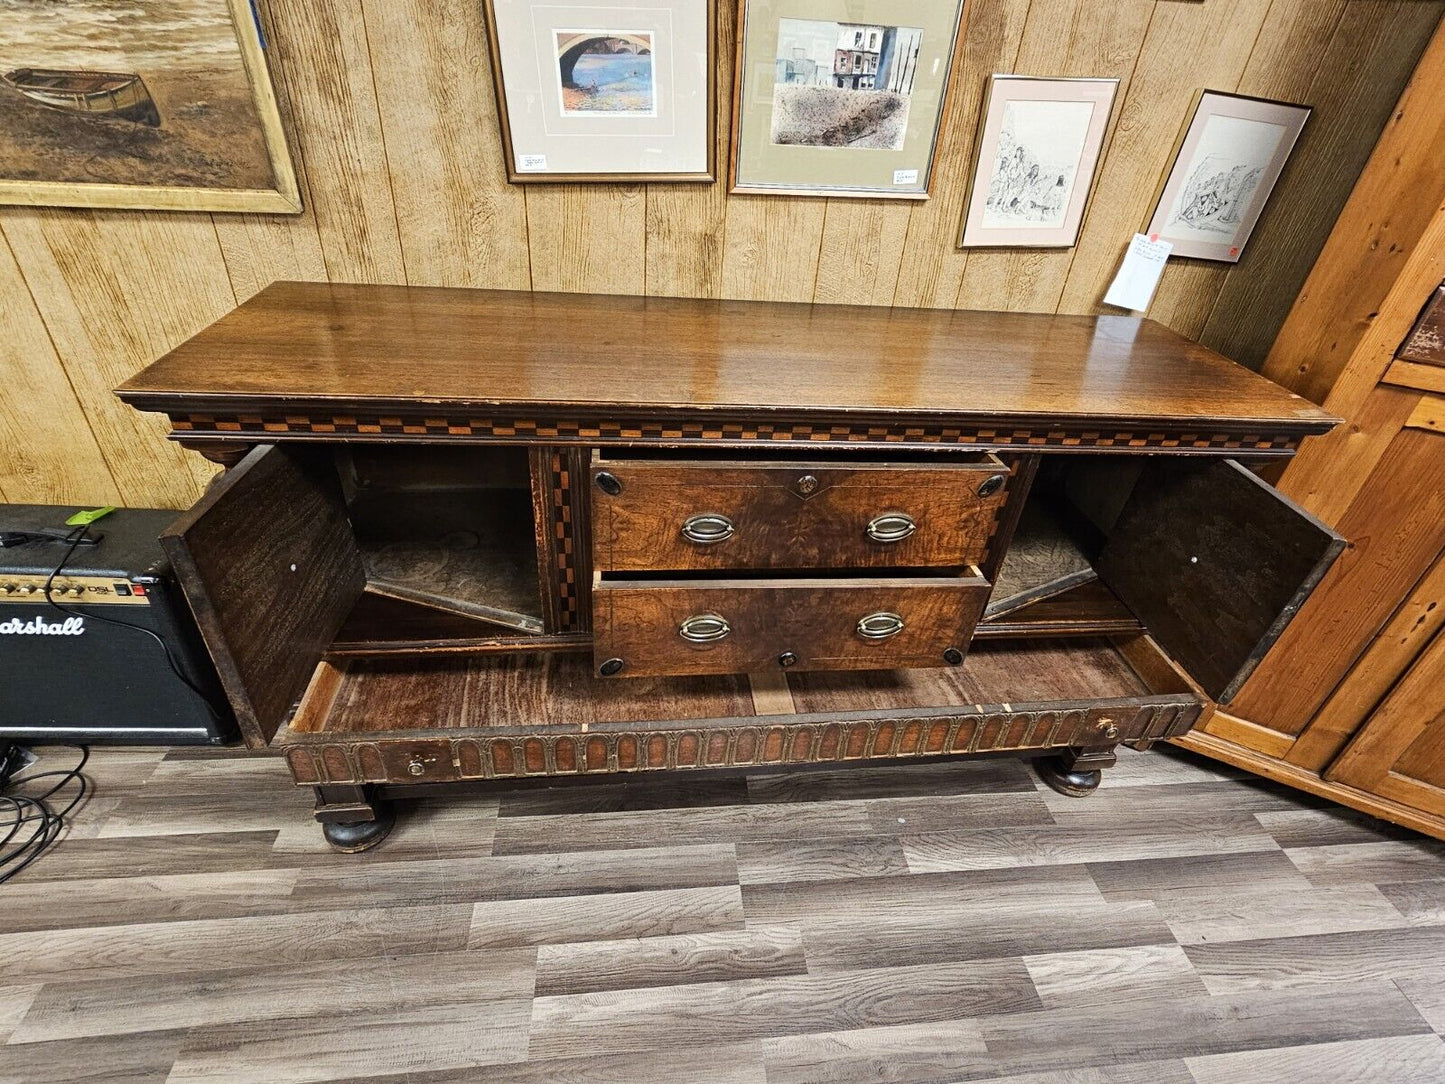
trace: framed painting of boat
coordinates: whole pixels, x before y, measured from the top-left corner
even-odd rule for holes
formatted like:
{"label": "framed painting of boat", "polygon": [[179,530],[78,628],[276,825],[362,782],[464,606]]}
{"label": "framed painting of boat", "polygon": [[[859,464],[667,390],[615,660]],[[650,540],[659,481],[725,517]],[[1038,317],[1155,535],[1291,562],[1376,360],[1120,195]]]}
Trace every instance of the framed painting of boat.
{"label": "framed painting of boat", "polygon": [[716,0],[632,0],[626,4],[560,3],[555,0],[483,0],[508,174],[511,182],[710,182],[716,179],[716,71],[715,55]]}
{"label": "framed painting of boat", "polygon": [[68,0],[64,3],[0,0],[0,204],[298,214],[301,200],[268,71],[261,32],[249,0]]}

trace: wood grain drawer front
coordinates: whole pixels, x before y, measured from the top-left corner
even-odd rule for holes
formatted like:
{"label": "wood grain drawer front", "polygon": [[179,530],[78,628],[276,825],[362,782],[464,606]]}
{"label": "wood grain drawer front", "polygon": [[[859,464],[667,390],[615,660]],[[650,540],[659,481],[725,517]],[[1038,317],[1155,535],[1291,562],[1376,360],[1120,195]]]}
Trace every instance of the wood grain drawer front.
{"label": "wood grain drawer front", "polygon": [[962,661],[990,588],[981,575],[962,577],[895,578],[860,581],[839,580],[669,581],[601,580],[594,585],[594,659],[602,676],[647,676],[822,669],[888,669],[944,666]]}
{"label": "wood grain drawer front", "polygon": [[598,571],[856,568],[953,568],[982,563],[1007,489],[1009,469],[991,456],[976,462],[879,464],[715,462],[674,460],[593,460],[592,477],[594,566]]}

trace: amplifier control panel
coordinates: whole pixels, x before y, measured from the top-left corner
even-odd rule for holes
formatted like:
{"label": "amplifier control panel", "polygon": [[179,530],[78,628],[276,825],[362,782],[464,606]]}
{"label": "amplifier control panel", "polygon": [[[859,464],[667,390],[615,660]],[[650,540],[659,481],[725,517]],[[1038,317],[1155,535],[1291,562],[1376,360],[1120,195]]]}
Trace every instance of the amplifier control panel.
{"label": "amplifier control panel", "polygon": [[[50,598],[61,605],[86,605],[107,604],[141,606],[148,605],[150,601],[148,585],[117,579],[92,575],[72,576],[63,574],[56,577],[51,586]],[[0,605],[8,602],[29,603],[44,603],[48,574],[22,574],[0,573]]]}

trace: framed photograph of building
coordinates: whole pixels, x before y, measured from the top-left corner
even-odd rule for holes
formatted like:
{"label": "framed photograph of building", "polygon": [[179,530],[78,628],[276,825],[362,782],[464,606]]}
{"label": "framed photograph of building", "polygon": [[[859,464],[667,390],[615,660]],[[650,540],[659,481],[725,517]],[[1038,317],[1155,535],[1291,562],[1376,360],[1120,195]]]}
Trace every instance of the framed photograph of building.
{"label": "framed photograph of building", "polygon": [[540,0],[484,0],[496,94],[509,178],[513,182],[715,181],[716,148],[715,0],[635,0],[624,5],[544,2]]}
{"label": "framed photograph of building", "polygon": [[1099,162],[1118,83],[1118,79],[1044,78],[997,74],[992,75],[976,142],[971,187],[964,211],[959,247],[1071,247],[1076,243]]}
{"label": "framed photograph of building", "polygon": [[1198,98],[1193,114],[1181,135],[1173,161],[1145,233],[1173,244],[1172,256],[1231,262],[1237,262],[1311,112],[1311,107],[1205,90]]}
{"label": "framed photograph of building", "polygon": [[68,0],[63,4],[0,0],[0,203],[55,206],[291,213],[301,211],[300,195],[272,87],[259,28],[249,0]]}
{"label": "framed photograph of building", "polygon": [[938,133],[944,118],[950,77],[957,59],[963,0],[922,0],[902,6],[878,0],[741,0],[735,75],[731,192],[831,196],[926,198]]}

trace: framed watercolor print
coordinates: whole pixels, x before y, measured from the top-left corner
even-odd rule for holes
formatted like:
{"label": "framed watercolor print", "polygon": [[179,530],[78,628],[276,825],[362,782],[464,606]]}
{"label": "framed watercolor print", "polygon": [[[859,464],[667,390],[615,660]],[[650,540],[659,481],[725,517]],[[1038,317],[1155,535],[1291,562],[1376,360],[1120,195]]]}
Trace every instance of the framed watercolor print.
{"label": "framed watercolor print", "polygon": [[1072,247],[1076,242],[1097,168],[1118,84],[1118,79],[1046,78],[996,74],[991,77],[976,145],[971,185],[961,228],[959,247]]}
{"label": "framed watercolor print", "polygon": [[298,214],[302,204],[271,84],[260,32],[249,0],[68,0],[63,4],[0,0],[0,204]]}
{"label": "framed watercolor print", "polygon": [[926,198],[951,74],[957,58],[963,0],[914,0],[906,5],[879,0],[740,0],[733,126],[731,192],[832,196]]}
{"label": "framed watercolor print", "polygon": [[1311,107],[1205,90],[1199,97],[1193,115],[1182,134],[1173,163],[1145,233],[1172,243],[1174,256],[1231,262],[1237,262],[1310,114]]}
{"label": "framed watercolor print", "polygon": [[714,181],[716,153],[715,0],[632,0],[625,4],[566,3],[553,0],[484,0],[500,121],[510,182]]}

